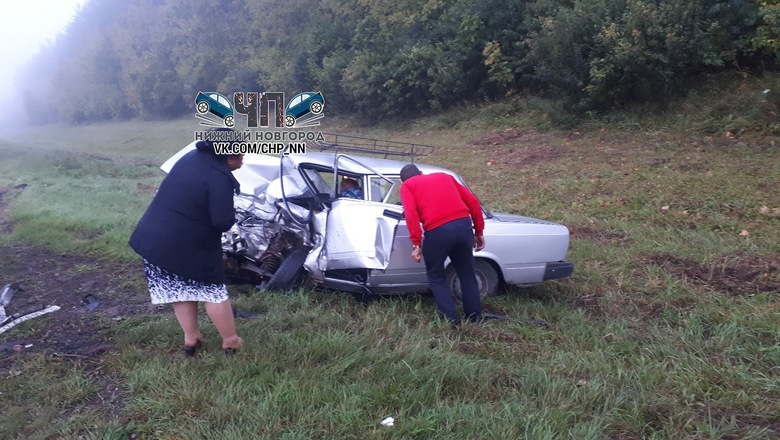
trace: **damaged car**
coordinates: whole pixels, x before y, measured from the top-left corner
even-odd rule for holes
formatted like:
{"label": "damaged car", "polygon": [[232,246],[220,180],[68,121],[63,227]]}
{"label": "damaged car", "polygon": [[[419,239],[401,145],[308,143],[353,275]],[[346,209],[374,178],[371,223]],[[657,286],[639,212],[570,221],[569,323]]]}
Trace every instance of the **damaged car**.
{"label": "damaged car", "polygon": [[[241,193],[235,196],[236,222],[232,229],[223,234],[224,267],[230,282],[252,284],[262,289],[287,289],[297,283],[308,280],[324,287],[364,295],[390,295],[425,292],[429,290],[424,264],[414,262],[410,256],[412,250],[400,200],[400,169],[412,160],[424,174],[439,172],[450,174],[465,186],[464,181],[451,170],[419,163],[417,159],[434,151],[432,146],[384,141],[340,135],[325,135],[324,141],[309,144],[305,154],[245,155],[243,167],[233,172],[241,187]],[[573,264],[565,260],[569,245],[569,229],[561,224],[513,214],[494,213],[483,207],[487,248],[475,253],[475,269],[482,297],[494,296],[504,286],[532,286],[548,280],[564,278],[573,274]],[[361,188],[362,199],[341,196],[340,185],[347,178]],[[460,285],[453,267],[447,267],[448,281],[456,299],[460,299]],[[195,148],[193,142],[163,164],[161,168],[167,172],[180,157]]]}

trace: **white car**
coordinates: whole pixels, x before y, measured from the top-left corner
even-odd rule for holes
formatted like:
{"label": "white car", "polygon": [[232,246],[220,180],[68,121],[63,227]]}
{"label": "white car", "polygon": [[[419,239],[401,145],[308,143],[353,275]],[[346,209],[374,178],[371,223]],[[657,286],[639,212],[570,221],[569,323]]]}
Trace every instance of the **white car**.
{"label": "white car", "polygon": [[[254,284],[267,289],[286,289],[305,274],[314,282],[329,288],[365,295],[425,292],[429,289],[424,264],[414,262],[410,256],[411,246],[399,194],[401,168],[409,162],[372,156],[405,156],[411,160],[432,151],[432,147],[364,139],[340,135],[331,140],[331,134],[325,143],[311,144],[307,153],[276,156],[247,154],[242,167],[233,173],[241,185],[241,193],[235,197],[237,221],[233,228],[222,236],[226,274],[232,282]],[[484,208],[486,249],[475,253],[475,268],[482,298],[495,295],[500,287],[508,285],[531,286],[548,280],[569,277],[573,271],[573,264],[565,261],[569,244],[569,231],[564,225],[514,214],[493,213]],[[339,182],[345,178],[356,179],[362,189],[363,199],[339,197]],[[424,174],[439,172],[450,174],[466,185],[454,171],[415,162]],[[454,297],[460,298],[460,286],[453,267],[446,267]],[[179,157],[194,148],[194,142],[164,163],[162,169],[167,172]]]}

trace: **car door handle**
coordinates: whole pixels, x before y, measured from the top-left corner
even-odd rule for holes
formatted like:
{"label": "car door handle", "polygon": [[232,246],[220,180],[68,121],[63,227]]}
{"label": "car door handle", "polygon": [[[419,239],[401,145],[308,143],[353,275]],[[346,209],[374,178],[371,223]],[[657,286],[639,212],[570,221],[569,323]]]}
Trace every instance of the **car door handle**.
{"label": "car door handle", "polygon": [[400,213],[396,211],[388,209],[383,210],[383,215],[390,218],[401,221],[404,217],[404,216],[402,212]]}

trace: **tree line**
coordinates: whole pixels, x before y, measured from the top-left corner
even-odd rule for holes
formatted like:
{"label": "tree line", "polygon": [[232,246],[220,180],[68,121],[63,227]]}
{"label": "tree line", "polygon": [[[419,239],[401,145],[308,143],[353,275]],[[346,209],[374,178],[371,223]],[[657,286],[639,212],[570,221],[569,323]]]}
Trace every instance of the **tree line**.
{"label": "tree line", "polygon": [[89,0],[63,34],[28,63],[20,80],[25,110],[38,123],[63,122],[78,123],[135,118],[168,119],[192,113],[196,92],[281,91],[290,94],[306,91],[322,91],[330,112],[357,114],[370,120],[437,112],[462,102],[477,102],[531,95],[560,100],[571,112],[603,111],[638,102],[662,102],[684,91],[689,81],[704,73],[733,69],[775,70],[780,58],[780,0],[393,0],[287,0],[283,2],[263,0]]}

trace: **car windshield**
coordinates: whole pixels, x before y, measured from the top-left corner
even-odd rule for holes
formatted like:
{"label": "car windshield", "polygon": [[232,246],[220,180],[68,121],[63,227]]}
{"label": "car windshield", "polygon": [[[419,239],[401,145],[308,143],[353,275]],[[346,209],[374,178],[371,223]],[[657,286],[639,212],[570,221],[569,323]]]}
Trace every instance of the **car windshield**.
{"label": "car windshield", "polygon": [[304,168],[303,172],[314,187],[318,193],[326,193],[333,197],[334,193],[333,183],[334,181],[334,173],[330,170],[320,170],[308,168]]}

